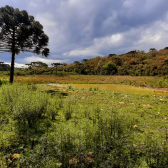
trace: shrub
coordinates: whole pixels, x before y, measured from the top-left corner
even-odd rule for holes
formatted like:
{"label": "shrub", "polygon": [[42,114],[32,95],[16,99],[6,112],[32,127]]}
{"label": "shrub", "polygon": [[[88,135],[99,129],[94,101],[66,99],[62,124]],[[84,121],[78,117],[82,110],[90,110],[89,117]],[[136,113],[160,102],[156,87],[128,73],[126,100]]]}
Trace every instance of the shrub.
{"label": "shrub", "polygon": [[69,90],[73,89],[72,85],[68,85],[67,87]]}
{"label": "shrub", "polygon": [[9,80],[4,78],[0,78],[0,87],[2,84],[6,84],[9,83]]}
{"label": "shrub", "polygon": [[24,127],[29,126],[27,127],[31,128],[36,125],[38,121],[41,117],[44,112],[46,105],[47,105],[48,97],[47,93],[43,93],[39,91],[32,91],[34,90],[29,88],[25,85],[20,85],[14,84],[12,85],[8,85],[2,86],[0,94],[5,102],[5,105],[11,110],[9,110],[15,121],[16,120],[17,121],[19,130],[21,128],[20,126]]}
{"label": "shrub", "polygon": [[52,120],[55,120],[55,118],[58,114],[59,108],[60,110],[60,104],[61,106],[60,102],[61,103],[59,96],[58,95],[56,96],[52,97],[54,98],[49,98],[48,102],[47,103],[46,110],[46,114],[50,117],[51,117]]}

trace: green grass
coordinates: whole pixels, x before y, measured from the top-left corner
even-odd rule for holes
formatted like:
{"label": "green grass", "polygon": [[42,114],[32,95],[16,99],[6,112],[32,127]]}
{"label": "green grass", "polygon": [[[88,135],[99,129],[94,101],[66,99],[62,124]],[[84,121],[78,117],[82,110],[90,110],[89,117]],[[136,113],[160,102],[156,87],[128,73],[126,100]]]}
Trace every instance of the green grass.
{"label": "green grass", "polygon": [[[15,165],[19,167],[59,167],[60,164],[63,168],[71,167],[112,168],[119,167],[123,168],[128,167],[147,167],[151,168],[156,167],[165,167],[168,163],[168,155],[167,144],[168,134],[167,129],[168,125],[167,110],[168,97],[164,96],[123,94],[118,92],[102,91],[98,88],[80,89],[74,89],[72,86],[67,88],[58,88],[54,86],[40,85],[13,84],[13,85],[2,84],[0,88],[0,167],[11,167]],[[20,158],[11,160],[7,159],[15,153],[20,154]],[[63,96],[61,92],[66,92],[69,96]]]}
{"label": "green grass", "polygon": [[4,78],[0,78],[0,87],[2,84],[6,84],[9,83],[9,79]]}

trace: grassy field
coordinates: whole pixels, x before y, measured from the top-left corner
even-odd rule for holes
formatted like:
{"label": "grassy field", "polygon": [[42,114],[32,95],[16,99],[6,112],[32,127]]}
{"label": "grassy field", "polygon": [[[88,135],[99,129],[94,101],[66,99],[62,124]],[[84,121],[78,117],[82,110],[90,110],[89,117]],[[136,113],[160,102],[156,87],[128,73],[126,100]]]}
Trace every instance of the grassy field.
{"label": "grassy field", "polygon": [[[28,83],[51,83],[70,84],[74,83],[79,84],[83,84],[87,83],[94,84],[121,84],[144,87],[164,88],[168,88],[168,81],[167,77],[159,77],[139,76],[108,76],[88,75],[71,75],[59,76],[39,75],[29,75],[27,76],[15,76],[14,78],[15,82]],[[10,77],[6,76],[0,75],[0,78],[4,78],[7,79]]]}
{"label": "grassy field", "polygon": [[[102,91],[98,88],[80,89],[75,89],[70,85],[66,88],[57,87],[45,84],[31,84],[27,81],[28,77],[18,78],[16,76],[15,80],[21,79],[23,81],[12,85],[4,84],[8,82],[1,78],[0,97],[0,167],[44,167],[48,168],[61,167],[65,168],[69,167],[112,168],[125,168],[144,167],[153,168],[157,167],[162,168],[168,165],[168,134],[167,130],[168,124],[168,117],[167,110],[168,96],[146,95],[126,94],[118,92]],[[78,80],[78,82],[89,80],[91,82],[96,79],[94,82],[99,79],[104,79],[109,82],[113,78],[120,82],[122,77],[107,77],[93,76],[82,78],[82,76],[69,76],[69,84]],[[59,79],[59,84],[63,78],[68,81],[68,77],[48,77],[45,81],[51,83],[51,79],[55,80],[54,82]],[[41,82],[36,80],[45,76],[36,76],[30,81],[36,83]],[[137,79],[144,79],[139,77],[127,77],[129,81]],[[152,78],[144,78],[145,81]]]}

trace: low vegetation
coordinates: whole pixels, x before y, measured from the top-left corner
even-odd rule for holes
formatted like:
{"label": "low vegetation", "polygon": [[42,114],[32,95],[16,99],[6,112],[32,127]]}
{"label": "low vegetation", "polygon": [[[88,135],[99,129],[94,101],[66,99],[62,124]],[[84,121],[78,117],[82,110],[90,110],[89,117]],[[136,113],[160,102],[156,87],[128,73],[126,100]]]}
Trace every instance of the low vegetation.
{"label": "low vegetation", "polygon": [[[56,75],[58,76],[52,75],[33,75],[17,76],[17,74],[14,78],[15,82],[26,83],[30,83],[28,84],[35,83],[33,84],[42,83],[50,83],[69,84],[119,84],[130,85],[140,87],[162,88],[168,88],[168,78],[167,76],[161,77],[157,77],[137,76],[111,76],[91,75],[77,75],[66,74],[62,75]],[[8,80],[9,78],[8,76],[0,74],[0,80]]]}
{"label": "low vegetation", "polygon": [[165,167],[168,163],[167,136],[167,96],[147,95],[142,96],[138,95],[124,94],[117,92],[102,91],[97,88],[89,88],[88,90],[80,89],[74,89],[71,85],[67,88],[59,88],[55,86],[48,85],[22,84],[21,83],[12,85],[4,84],[0,87],[0,163],[0,167],[61,167],[65,168],[70,167],[91,167],[95,168],[114,167]]}

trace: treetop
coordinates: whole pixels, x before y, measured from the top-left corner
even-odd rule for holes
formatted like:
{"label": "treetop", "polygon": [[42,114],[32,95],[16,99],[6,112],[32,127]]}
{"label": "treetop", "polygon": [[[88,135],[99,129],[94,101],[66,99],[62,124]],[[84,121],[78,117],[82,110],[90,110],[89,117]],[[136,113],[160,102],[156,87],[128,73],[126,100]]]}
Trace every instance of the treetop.
{"label": "treetop", "polygon": [[0,10],[0,40],[1,46],[0,50],[5,52],[9,52],[18,54],[21,52],[19,51],[26,52],[32,52],[37,55],[42,54],[42,55],[47,57],[49,54],[49,49],[47,48],[49,40],[48,36],[44,33],[43,28],[39,21],[35,21],[33,16],[29,15],[28,14],[26,10],[21,11],[17,8],[14,9],[13,7],[6,5],[5,7],[1,7]]}

